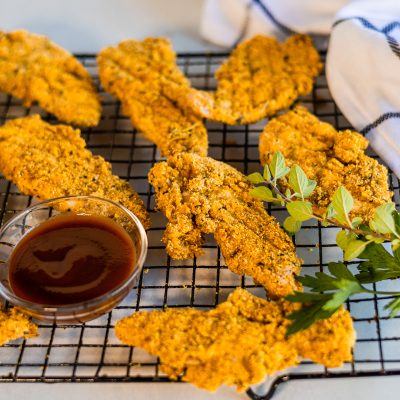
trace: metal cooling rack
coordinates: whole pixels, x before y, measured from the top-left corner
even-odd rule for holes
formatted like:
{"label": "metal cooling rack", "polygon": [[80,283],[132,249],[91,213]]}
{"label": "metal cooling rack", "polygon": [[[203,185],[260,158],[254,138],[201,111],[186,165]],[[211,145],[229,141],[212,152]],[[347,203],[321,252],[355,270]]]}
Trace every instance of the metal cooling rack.
{"label": "metal cooling rack", "polygon": [[[161,159],[157,149],[132,128],[130,121],[122,115],[120,104],[99,87],[103,102],[103,116],[99,126],[82,132],[91,150],[112,162],[114,173],[129,181],[142,197],[152,217],[152,228],[148,231],[149,241],[148,256],[138,284],[124,302],[107,315],[82,325],[57,326],[40,324],[40,336],[26,341],[17,341],[0,348],[0,382],[158,382],[169,380],[160,370],[158,360],[139,349],[122,345],[115,336],[113,326],[117,320],[138,310],[160,309],[165,306],[210,308],[225,300],[235,287],[241,286],[258,295],[264,296],[263,289],[255,285],[250,277],[239,277],[228,270],[212,237],[207,237],[203,256],[187,261],[174,261],[167,256],[161,241],[166,219],[154,210],[154,193],[147,180],[147,174],[152,165]],[[400,375],[400,318],[389,319],[383,309],[389,298],[362,294],[346,304],[353,315],[358,336],[353,362],[345,364],[342,368],[330,369],[305,361],[298,367],[271,378],[263,385],[250,389],[247,393],[251,399],[268,400],[279,384],[290,380],[381,375]],[[258,155],[258,138],[267,120],[263,120],[256,124],[233,127],[222,124],[207,122],[210,145],[209,156],[227,162],[246,174],[260,169]],[[319,224],[309,224],[295,236],[298,255],[305,260],[303,272],[311,273],[324,269],[328,262],[342,258],[342,253],[335,243],[336,228],[322,228]],[[178,58],[179,64],[195,87],[207,90],[215,87],[214,72],[227,54],[181,54]],[[350,128],[349,124],[337,108],[329,93],[325,76],[320,75],[311,95],[300,99],[315,115],[341,129]],[[14,185],[0,177],[0,221],[2,225],[16,213],[34,203],[34,199],[20,194]],[[37,107],[25,108],[16,99],[3,95],[0,99],[0,122],[17,117],[39,113],[48,121],[55,120]],[[77,56],[90,71],[98,85],[95,56],[87,54]],[[395,201],[399,203],[399,182],[391,172],[390,185],[395,194]],[[285,216],[285,210],[276,207],[269,210],[281,222]],[[390,282],[378,287],[390,291]]]}

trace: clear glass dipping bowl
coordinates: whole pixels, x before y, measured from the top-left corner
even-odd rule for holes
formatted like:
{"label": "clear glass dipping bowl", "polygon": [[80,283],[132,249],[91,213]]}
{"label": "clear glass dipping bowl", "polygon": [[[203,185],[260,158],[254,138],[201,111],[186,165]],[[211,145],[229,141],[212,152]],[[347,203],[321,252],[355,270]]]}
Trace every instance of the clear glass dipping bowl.
{"label": "clear glass dipping bowl", "polygon": [[[126,208],[112,201],[92,196],[73,196],[52,199],[33,205],[15,216],[0,229],[0,295],[23,312],[39,320],[59,324],[82,323],[97,318],[117,306],[129,292],[137,281],[147,254],[148,241],[145,230],[138,218]],[[31,230],[47,220],[61,214],[90,215],[98,215],[112,219],[125,229],[132,239],[136,251],[137,261],[129,277],[121,284],[105,294],[85,302],[56,306],[42,305],[28,301],[15,295],[10,287],[8,265],[8,261],[13,250],[22,238]]]}

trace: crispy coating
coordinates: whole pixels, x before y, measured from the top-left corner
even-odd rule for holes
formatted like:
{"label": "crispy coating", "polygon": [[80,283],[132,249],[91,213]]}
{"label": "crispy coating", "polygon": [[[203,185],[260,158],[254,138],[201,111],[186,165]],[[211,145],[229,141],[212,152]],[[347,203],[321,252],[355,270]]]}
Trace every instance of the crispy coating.
{"label": "crispy coating", "polygon": [[29,106],[34,102],[38,102],[42,108],[56,116],[60,120],[80,126],[96,126],[100,120],[101,108],[99,97],[89,74],[76,58],[44,36],[22,31],[9,32],[11,33],[0,32],[0,90],[8,93],[23,100],[25,105]]}
{"label": "crispy coating", "polygon": [[203,235],[212,233],[220,247],[226,263],[229,269],[240,275],[247,274],[266,288],[270,296],[277,297],[291,293],[297,286],[295,277],[299,272],[301,263],[296,255],[293,243],[279,226],[275,219],[267,214],[261,201],[255,199],[248,193],[252,186],[240,172],[228,165],[210,158],[188,153],[182,153],[168,158],[167,162],[158,163],[149,171],[149,180],[156,190],[157,207],[165,214],[169,221],[163,238],[168,254],[174,259],[187,259],[202,254]]}
{"label": "crispy coating", "polygon": [[313,80],[319,73],[322,67],[317,50],[313,46],[311,38],[304,35],[294,35],[281,44],[273,37],[258,35],[237,46],[215,74],[218,84],[216,92],[208,92],[192,89],[184,93],[184,88],[176,87],[175,94],[176,100],[189,105],[195,113],[206,118],[231,124],[243,124],[255,122],[266,116],[270,116],[292,104],[299,96],[307,94],[312,90]]}
{"label": "crispy coating", "polygon": [[201,120],[185,107],[179,107],[176,102],[167,97],[165,88],[171,80],[176,87],[189,88],[190,84],[176,65],[176,56],[169,41],[162,38],[148,38],[142,41],[129,40],[119,43],[117,47],[109,47],[102,50],[97,57],[101,82],[106,90],[121,100],[124,113],[131,118],[132,124],[142,131],[145,137],[156,144],[164,156],[184,151],[207,155],[208,139],[205,127]]}
{"label": "crispy coating", "polygon": [[182,379],[204,389],[213,391],[223,384],[237,386],[238,391],[246,390],[250,385],[263,381],[266,376],[299,364],[301,358],[308,358],[329,367],[337,367],[352,359],[351,350],[355,342],[355,334],[350,313],[342,308],[327,320],[319,321],[306,330],[297,333],[289,337],[284,337],[290,321],[285,317],[299,306],[283,300],[269,301],[254,296],[245,290],[238,287],[229,297],[227,301],[206,312],[191,308],[179,309],[168,309],[164,311],[138,312],[117,322],[115,328],[117,337],[125,344],[141,347],[153,355],[160,357],[161,368],[170,378],[175,379],[183,373]]}
{"label": "crispy coating", "polygon": [[39,115],[15,119],[8,122],[0,129],[0,170],[6,178],[15,183],[21,192],[44,200],[62,196],[89,195],[105,198],[120,203],[134,213],[147,229],[150,224],[149,216],[142,201],[136,192],[130,187],[129,183],[112,174],[111,165],[100,156],[94,156],[86,147],[85,141],[80,137],[80,131],[65,125],[50,125],[42,120]]}
{"label": "crispy coating", "polygon": [[0,309],[0,346],[6,344],[7,342],[21,338],[29,338],[38,335],[38,327],[33,323],[30,320],[27,316],[20,312],[16,308],[12,308],[8,310]]}
{"label": "crispy coating", "polygon": [[354,207],[352,215],[362,216],[366,222],[373,217],[375,208],[391,199],[392,194],[389,190],[387,169],[375,160],[364,154],[369,142],[361,134],[349,130],[337,131],[329,124],[321,121],[304,108],[299,106],[292,111],[271,120],[265,128],[260,138],[260,156],[262,164],[270,162],[274,153],[281,150],[289,166],[296,164],[301,166],[309,178],[317,181],[317,186],[310,200],[313,204],[315,212],[322,214],[329,204],[334,193],[339,186],[343,185],[350,191],[354,199]]}

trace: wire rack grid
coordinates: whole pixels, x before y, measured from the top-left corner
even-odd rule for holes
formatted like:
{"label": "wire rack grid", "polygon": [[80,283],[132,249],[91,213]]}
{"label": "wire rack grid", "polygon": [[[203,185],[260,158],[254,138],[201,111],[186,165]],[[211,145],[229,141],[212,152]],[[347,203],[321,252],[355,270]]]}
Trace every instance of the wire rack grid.
{"label": "wire rack grid", "polygon": [[[83,54],[77,56],[92,74],[103,99],[103,117],[98,127],[81,131],[89,148],[112,163],[114,173],[129,181],[143,199],[152,217],[152,228],[148,230],[149,244],[148,257],[137,285],[123,302],[111,312],[93,321],[82,324],[62,326],[39,324],[40,336],[24,341],[17,341],[0,348],[0,382],[166,382],[169,378],[159,370],[159,360],[136,348],[130,348],[120,343],[114,333],[113,326],[117,320],[138,310],[160,309],[164,306],[210,308],[225,300],[235,287],[241,286],[258,295],[265,296],[265,292],[248,277],[240,277],[227,270],[222,256],[212,237],[207,237],[202,257],[186,261],[176,261],[168,258],[161,240],[166,221],[162,215],[154,210],[154,192],[147,179],[148,170],[161,158],[157,149],[132,127],[129,119],[122,114],[120,103],[103,91],[99,84],[94,54]],[[380,375],[400,375],[400,318],[389,319],[383,307],[391,299],[372,295],[354,297],[347,305],[353,316],[358,337],[353,361],[340,368],[330,369],[305,361],[300,366],[268,379],[265,384],[250,389],[247,393],[250,398],[264,400],[271,398],[276,387],[283,382],[298,379],[307,379]],[[258,138],[267,121],[263,120],[256,124],[241,126],[228,126],[224,124],[207,122],[210,146],[209,156],[233,165],[245,174],[260,170],[258,154]],[[328,262],[342,259],[342,253],[335,243],[337,229],[309,223],[294,238],[298,254],[304,261],[303,272],[309,273],[324,270]],[[187,54],[178,55],[178,63],[195,87],[206,90],[215,88],[214,72],[227,54]],[[298,100],[319,117],[340,129],[351,127],[337,108],[330,95],[323,73],[317,79],[312,94]],[[0,223],[3,224],[16,213],[35,203],[35,199],[21,194],[14,185],[0,177]],[[17,117],[39,113],[46,121],[56,121],[38,107],[24,108],[21,102],[3,94],[0,98],[0,122]],[[400,196],[398,179],[390,172],[390,185],[398,205]],[[280,222],[286,217],[285,209],[269,206],[269,210]],[[384,290],[395,284],[389,282],[384,285]]]}

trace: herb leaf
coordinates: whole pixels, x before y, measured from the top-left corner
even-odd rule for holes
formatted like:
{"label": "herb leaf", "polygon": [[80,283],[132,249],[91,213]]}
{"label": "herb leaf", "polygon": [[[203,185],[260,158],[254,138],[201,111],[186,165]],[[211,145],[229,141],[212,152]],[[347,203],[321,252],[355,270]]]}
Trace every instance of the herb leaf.
{"label": "herb leaf", "polygon": [[344,250],[344,259],[345,261],[349,261],[358,257],[365,249],[369,242],[360,240],[351,240],[347,245]]}
{"label": "herb leaf", "polygon": [[264,182],[264,179],[262,175],[258,172],[255,172],[247,176],[247,179],[253,184],[259,184]]}
{"label": "herb leaf", "polygon": [[350,280],[341,280],[337,283],[340,287],[332,296],[332,298],[323,305],[323,309],[328,311],[333,311],[333,312],[337,311],[350,296],[354,294],[359,293],[364,291],[358,282],[353,280],[349,281]]}
{"label": "herb leaf", "polygon": [[337,286],[335,285],[334,280],[331,276],[323,272],[317,272],[315,276],[306,275],[302,277],[298,277],[297,280],[307,287],[312,288],[311,291],[314,292],[320,292],[332,290],[336,290]]}
{"label": "herb leaf", "polygon": [[323,306],[328,300],[331,296],[325,296],[320,300],[318,300],[319,295],[315,294],[315,299],[311,300],[310,304],[304,305],[303,304],[302,308],[294,312],[287,316],[287,318],[294,321],[287,329],[286,335],[289,336],[300,331],[308,328],[318,320],[329,318],[334,312],[325,310],[324,311]]}
{"label": "herb leaf", "polygon": [[[308,291],[304,293],[298,292],[286,297],[289,301],[302,303],[302,307],[287,317],[293,321],[286,333],[291,334],[308,327],[316,321],[327,318],[340,308],[345,301],[354,294],[364,292],[394,296],[392,301],[385,307],[389,312],[391,317],[400,313],[400,292],[383,292],[367,288],[362,285],[390,279],[400,279],[400,213],[396,210],[394,202],[380,205],[375,211],[374,217],[368,227],[361,216],[355,216],[350,220],[349,215],[353,208],[354,201],[349,191],[343,185],[337,189],[324,214],[314,213],[312,203],[304,200],[311,196],[317,182],[309,179],[300,166],[294,165],[289,169],[281,152],[274,153],[271,164],[264,167],[263,175],[257,172],[249,175],[248,180],[257,186],[249,192],[255,197],[268,202],[278,203],[286,207],[290,215],[285,219],[283,226],[290,235],[301,229],[302,222],[312,218],[317,220],[324,226],[336,226],[341,228],[336,237],[337,244],[344,252],[344,260],[348,261],[357,258],[362,260],[358,266],[356,275],[343,263],[332,263],[328,265],[329,273],[319,271],[313,276],[308,275],[297,278]],[[391,242],[392,254],[386,250],[384,244],[386,240]],[[281,184],[286,184],[282,189]],[[284,181],[279,179],[286,177]]]}
{"label": "herb leaf", "polygon": [[333,204],[329,204],[329,205],[326,210],[326,218],[333,218],[335,215],[335,211],[332,205]]}
{"label": "herb leaf", "polygon": [[392,249],[394,256],[399,263],[400,263],[400,239],[395,239],[392,243]]}
{"label": "herb leaf", "polygon": [[362,262],[358,266],[359,275],[358,273],[355,277],[362,283],[372,283],[388,279],[400,278],[400,260],[393,256],[380,244],[374,243],[370,243],[360,255],[359,258],[367,260]]}
{"label": "herb leaf", "polygon": [[350,242],[358,237],[353,233],[345,230],[340,230],[336,236],[336,242],[339,247],[343,250],[345,250]]}
{"label": "herb leaf", "polygon": [[286,218],[283,224],[284,228],[287,232],[292,233],[292,234],[298,232],[301,228],[302,223],[291,216],[290,216]]}
{"label": "herb leaf", "polygon": [[271,179],[271,173],[269,168],[268,165],[265,165],[264,167],[263,174],[263,178],[267,181],[269,182]]}
{"label": "herb leaf", "polygon": [[353,218],[351,222],[352,222],[352,227],[355,228],[359,226],[363,221],[364,220],[360,217],[357,217]]}
{"label": "herb leaf", "polygon": [[289,177],[289,183],[290,187],[294,190],[296,197],[299,197],[303,199],[311,194],[314,189],[317,182],[309,180],[304,172],[298,165],[294,165],[290,170]]}
{"label": "herb leaf", "polygon": [[379,206],[375,211],[374,217],[370,224],[370,225],[373,230],[383,234],[393,234],[400,238],[400,237],[397,233],[395,225],[395,220],[394,213],[396,213],[395,208],[395,203],[387,203]]}
{"label": "herb leaf", "polygon": [[287,209],[289,213],[292,217],[298,221],[305,221],[313,217],[312,206],[313,205],[309,202],[303,201],[294,201],[287,204]]}
{"label": "herb leaf", "polygon": [[390,311],[389,314],[390,318],[392,318],[396,316],[396,315],[400,313],[400,296],[397,296],[390,302],[386,305],[385,306],[384,308]]}
{"label": "herb leaf", "polygon": [[286,165],[284,157],[281,152],[280,153],[279,151],[275,153],[269,166],[269,168],[275,180],[279,179],[285,176],[290,170]]}
{"label": "herb leaf", "polygon": [[354,276],[345,264],[339,262],[335,263],[336,262],[332,262],[328,264],[328,269],[331,274],[337,278],[341,279],[345,279],[351,281],[357,281],[356,277]]}
{"label": "herb leaf", "polygon": [[278,200],[273,195],[272,190],[265,186],[260,186],[252,189],[250,192],[251,195],[261,200],[268,202],[277,202]]}
{"label": "herb leaf", "polygon": [[340,223],[348,224],[349,220],[348,218],[348,214],[353,207],[354,202],[352,197],[349,191],[344,187],[340,186],[333,195],[332,200],[332,206],[335,212],[335,217]]}
{"label": "herb leaf", "polygon": [[395,210],[392,215],[394,220],[397,233],[400,234],[400,212],[396,210]]}
{"label": "herb leaf", "polygon": [[[365,290],[359,283],[356,278],[346,266],[342,263],[330,263],[328,266],[329,271],[332,275],[327,274],[323,272],[318,272],[315,277],[308,275],[296,278],[304,285],[310,287],[312,291],[307,293],[296,292],[292,295],[286,296],[286,300],[293,302],[299,302],[303,303],[302,308],[290,314],[287,318],[294,321],[288,328],[287,336],[305,329],[312,325],[315,321],[328,318],[341,307],[346,300],[353,294],[364,292]],[[325,293],[312,293],[317,291]]]}
{"label": "herb leaf", "polygon": [[314,190],[317,184],[317,182],[313,180],[308,180],[308,185],[306,189],[305,191],[304,189],[304,197],[306,198],[310,196]]}

